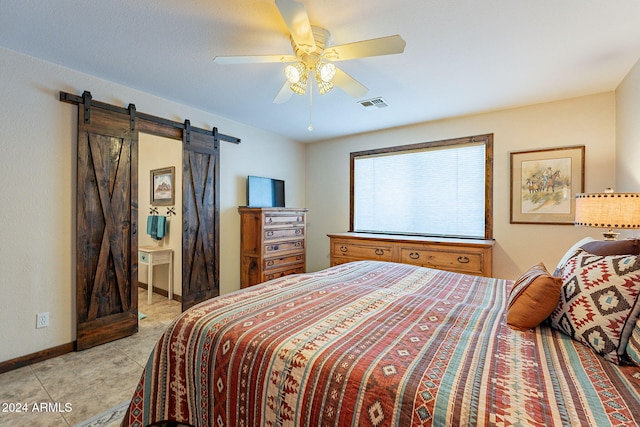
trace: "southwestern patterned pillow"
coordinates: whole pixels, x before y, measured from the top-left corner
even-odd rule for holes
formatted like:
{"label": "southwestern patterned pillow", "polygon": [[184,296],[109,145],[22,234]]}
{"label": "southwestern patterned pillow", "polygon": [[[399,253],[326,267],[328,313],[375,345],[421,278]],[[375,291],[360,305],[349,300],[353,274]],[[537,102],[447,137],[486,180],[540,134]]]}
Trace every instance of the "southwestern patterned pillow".
{"label": "southwestern patterned pillow", "polygon": [[640,256],[632,255],[598,256],[579,249],[566,263],[562,270],[563,285],[558,305],[550,317],[552,327],[591,347],[606,359],[614,363],[620,363],[625,354],[625,349],[635,323],[640,312]]}
{"label": "southwestern patterned pillow", "polygon": [[640,317],[636,322],[630,338],[627,345],[627,354],[633,363],[640,367]]}

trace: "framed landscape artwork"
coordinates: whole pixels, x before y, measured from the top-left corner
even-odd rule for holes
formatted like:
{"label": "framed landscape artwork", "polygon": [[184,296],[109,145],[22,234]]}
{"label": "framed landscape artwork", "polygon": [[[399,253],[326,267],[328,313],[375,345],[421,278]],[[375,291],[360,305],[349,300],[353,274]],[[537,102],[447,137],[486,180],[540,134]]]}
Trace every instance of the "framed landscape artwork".
{"label": "framed landscape artwork", "polygon": [[573,224],[575,216],[575,194],[584,192],[584,163],[585,145],[559,148],[518,152],[511,152],[511,201],[510,206],[511,214],[510,223],[543,224]]}
{"label": "framed landscape artwork", "polygon": [[169,206],[175,204],[174,177],[175,171],[175,167],[168,167],[159,169],[151,170],[151,178],[150,176],[151,189],[150,204],[153,206]]}

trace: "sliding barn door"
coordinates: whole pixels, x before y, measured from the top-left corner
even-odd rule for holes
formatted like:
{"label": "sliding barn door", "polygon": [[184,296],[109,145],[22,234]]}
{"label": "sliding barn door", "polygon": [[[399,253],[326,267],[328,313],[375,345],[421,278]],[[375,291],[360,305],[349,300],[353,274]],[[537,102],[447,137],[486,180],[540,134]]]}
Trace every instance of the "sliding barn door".
{"label": "sliding barn door", "polygon": [[137,134],[131,130],[130,116],[96,108],[91,108],[89,120],[86,111],[79,107],[77,154],[77,347],[81,350],[131,335],[138,330],[137,303],[137,260],[135,256],[137,245],[136,223],[138,210],[134,206],[137,201]]}
{"label": "sliding barn door", "polygon": [[206,135],[186,130],[183,139],[183,243],[182,306],[184,310],[202,301],[219,295],[219,215],[219,148],[217,139],[211,134]]}

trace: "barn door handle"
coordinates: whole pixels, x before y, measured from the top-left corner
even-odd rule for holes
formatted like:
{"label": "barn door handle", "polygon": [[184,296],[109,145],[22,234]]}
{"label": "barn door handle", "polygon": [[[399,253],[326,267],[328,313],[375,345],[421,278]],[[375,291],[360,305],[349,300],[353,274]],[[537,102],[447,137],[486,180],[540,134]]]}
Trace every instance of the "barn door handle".
{"label": "barn door handle", "polygon": [[137,222],[135,221],[134,220],[132,230],[132,234],[135,235],[137,234]]}
{"label": "barn door handle", "polygon": [[466,256],[459,256],[457,259],[459,263],[469,263],[470,261],[470,259]]}

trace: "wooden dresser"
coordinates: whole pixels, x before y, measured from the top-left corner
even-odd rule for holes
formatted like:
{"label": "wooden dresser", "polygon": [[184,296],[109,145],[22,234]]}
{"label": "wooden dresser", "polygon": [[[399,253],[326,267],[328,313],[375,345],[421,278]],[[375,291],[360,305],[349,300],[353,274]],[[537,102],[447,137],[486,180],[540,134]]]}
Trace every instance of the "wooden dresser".
{"label": "wooden dresser", "polygon": [[241,218],[241,288],[243,288],[275,278],[291,274],[305,272],[306,215],[307,209],[301,208],[260,208],[238,207]]}
{"label": "wooden dresser", "polygon": [[374,260],[400,262],[468,274],[491,277],[492,273],[492,252],[494,240],[444,238],[358,233],[344,233],[328,234],[330,241],[330,261],[332,266],[358,260]]}

